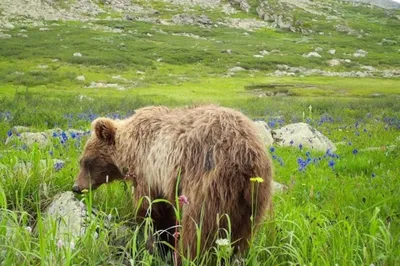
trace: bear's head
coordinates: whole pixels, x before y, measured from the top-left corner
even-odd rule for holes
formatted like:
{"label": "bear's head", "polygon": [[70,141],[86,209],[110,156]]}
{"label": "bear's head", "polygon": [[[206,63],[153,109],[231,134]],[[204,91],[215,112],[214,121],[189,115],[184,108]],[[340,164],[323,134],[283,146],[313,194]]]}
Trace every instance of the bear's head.
{"label": "bear's head", "polygon": [[91,123],[92,133],[86,144],[82,155],[80,159],[80,169],[73,186],[72,191],[80,194],[84,190],[89,188],[94,189],[105,183],[118,179],[122,179],[123,175],[115,164],[113,159],[116,152],[115,139],[117,128],[117,123],[111,119],[105,118],[97,118]]}

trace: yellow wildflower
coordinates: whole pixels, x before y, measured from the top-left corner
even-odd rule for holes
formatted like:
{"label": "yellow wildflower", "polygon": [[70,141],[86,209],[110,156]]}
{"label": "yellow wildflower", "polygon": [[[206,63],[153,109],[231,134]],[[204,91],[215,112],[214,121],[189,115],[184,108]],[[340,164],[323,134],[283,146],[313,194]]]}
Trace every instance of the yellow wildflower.
{"label": "yellow wildflower", "polygon": [[253,182],[261,183],[264,182],[263,178],[259,177],[254,177],[250,178],[250,181]]}

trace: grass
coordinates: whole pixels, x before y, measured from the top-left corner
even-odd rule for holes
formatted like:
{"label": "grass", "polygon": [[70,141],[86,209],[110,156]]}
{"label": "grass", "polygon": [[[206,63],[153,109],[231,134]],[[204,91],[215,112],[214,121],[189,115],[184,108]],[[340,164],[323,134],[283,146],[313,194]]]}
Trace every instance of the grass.
{"label": "grass", "polygon": [[[399,68],[399,54],[395,45],[383,46],[376,44],[386,38],[400,42],[398,20],[379,9],[357,8],[342,3],[339,10],[345,14],[343,22],[358,31],[362,29],[369,34],[361,38],[334,31],[334,25],[319,18],[314,22],[308,13],[299,10],[295,11],[316,33],[323,31],[325,35],[314,34],[306,35],[263,28],[252,32],[222,27],[202,28],[193,26],[159,25],[135,21],[103,20],[105,13],[92,24],[105,30],[99,31],[78,22],[58,22],[59,27],[48,23],[49,32],[32,27],[17,27],[9,32],[14,38],[1,40],[0,51],[0,156],[0,264],[5,265],[141,265],[166,265],[167,261],[145,251],[147,232],[151,230],[151,223],[135,224],[131,189],[122,182],[109,184],[78,198],[89,207],[97,210],[97,214],[88,219],[88,231],[77,241],[60,243],[55,234],[56,225],[42,222],[44,210],[56,194],[70,190],[78,170],[78,161],[87,137],[74,137],[66,133],[67,139],[61,142],[59,136],[53,137],[48,147],[28,147],[21,142],[3,143],[13,126],[24,125],[38,132],[54,128],[88,130],[91,121],[98,116],[125,117],[141,106],[164,104],[171,107],[201,103],[214,103],[238,109],[253,119],[264,120],[274,129],[295,122],[307,122],[336,143],[337,151],[328,154],[303,148],[274,146],[269,152],[273,159],[276,181],[290,186],[288,191],[273,195],[275,214],[254,237],[254,242],[243,260],[248,265],[394,265],[400,264],[400,211],[398,203],[400,163],[399,134],[400,126],[399,87],[397,78],[273,77],[265,74],[275,71],[277,64],[338,71],[359,70],[361,65],[370,65],[382,70]],[[332,58],[347,58],[358,49],[368,50],[366,58],[351,58],[353,63],[330,69],[325,62]],[[87,88],[92,82],[118,84],[127,90]],[[323,48],[323,58],[308,59],[301,56],[317,47]],[[214,251],[219,262],[230,252],[229,247],[220,244]],[[14,169],[20,162],[32,162],[32,167],[27,174]],[[281,53],[258,58],[252,57],[261,51],[279,49]],[[258,92],[284,92],[290,96],[258,97]],[[239,65],[246,70],[226,78],[228,69]],[[55,157],[66,161],[62,168],[54,168],[52,162]],[[208,255],[189,265],[211,264]],[[249,14],[239,13],[235,17],[254,18],[257,12],[252,8]],[[146,2],[160,11],[171,5]],[[163,19],[176,14],[176,10],[159,14]],[[197,39],[173,34],[190,33],[203,38]],[[217,12],[209,15],[215,22],[223,17]],[[29,39],[16,36],[23,28]],[[333,48],[337,51],[334,57],[326,52]],[[84,81],[75,80],[80,75],[86,76]],[[122,33],[113,32],[109,29],[123,29]],[[195,14],[211,12],[198,9]],[[78,51],[83,57],[73,57]],[[232,54],[221,52],[230,49]]]}

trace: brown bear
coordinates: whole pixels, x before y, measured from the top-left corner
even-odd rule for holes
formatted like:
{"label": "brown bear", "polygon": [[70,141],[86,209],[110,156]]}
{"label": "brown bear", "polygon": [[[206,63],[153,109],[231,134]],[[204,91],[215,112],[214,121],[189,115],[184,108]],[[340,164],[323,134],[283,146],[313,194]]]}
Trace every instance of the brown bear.
{"label": "brown bear", "polygon": [[[162,198],[174,204],[176,200],[176,195],[184,195],[188,200],[182,209],[180,240],[183,241],[183,253],[193,258],[212,247],[218,237],[228,237],[220,234],[223,228],[228,229],[227,219],[220,217],[229,216],[231,229],[230,235],[235,251],[243,252],[247,250],[252,230],[252,224],[259,225],[268,209],[272,210],[271,200],[272,176],[272,163],[264,145],[257,133],[254,122],[240,112],[229,108],[211,105],[170,109],[160,106],[152,106],[139,109],[129,118],[119,121],[106,118],[98,118],[92,122],[92,134],[87,142],[80,160],[80,171],[73,186],[73,191],[79,193],[86,189],[94,189],[107,182],[124,178],[129,170],[133,175],[136,202],[146,196],[152,200]],[[151,207],[151,217],[157,230],[165,230],[165,236],[161,238],[174,246],[174,236],[176,221],[174,210],[170,204],[162,203]],[[148,215],[149,201],[143,200],[137,215],[142,218]],[[201,228],[200,249],[197,249],[197,227]]]}

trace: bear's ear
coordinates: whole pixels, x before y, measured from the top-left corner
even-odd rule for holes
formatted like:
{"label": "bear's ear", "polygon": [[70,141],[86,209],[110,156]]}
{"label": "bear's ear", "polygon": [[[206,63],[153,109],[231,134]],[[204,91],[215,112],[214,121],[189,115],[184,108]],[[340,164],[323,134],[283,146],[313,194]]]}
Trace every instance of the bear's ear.
{"label": "bear's ear", "polygon": [[113,121],[113,120],[106,118],[96,118],[92,123],[92,127],[98,139],[105,142],[109,144],[114,144],[115,140],[115,136],[116,130],[117,130],[116,125]]}

